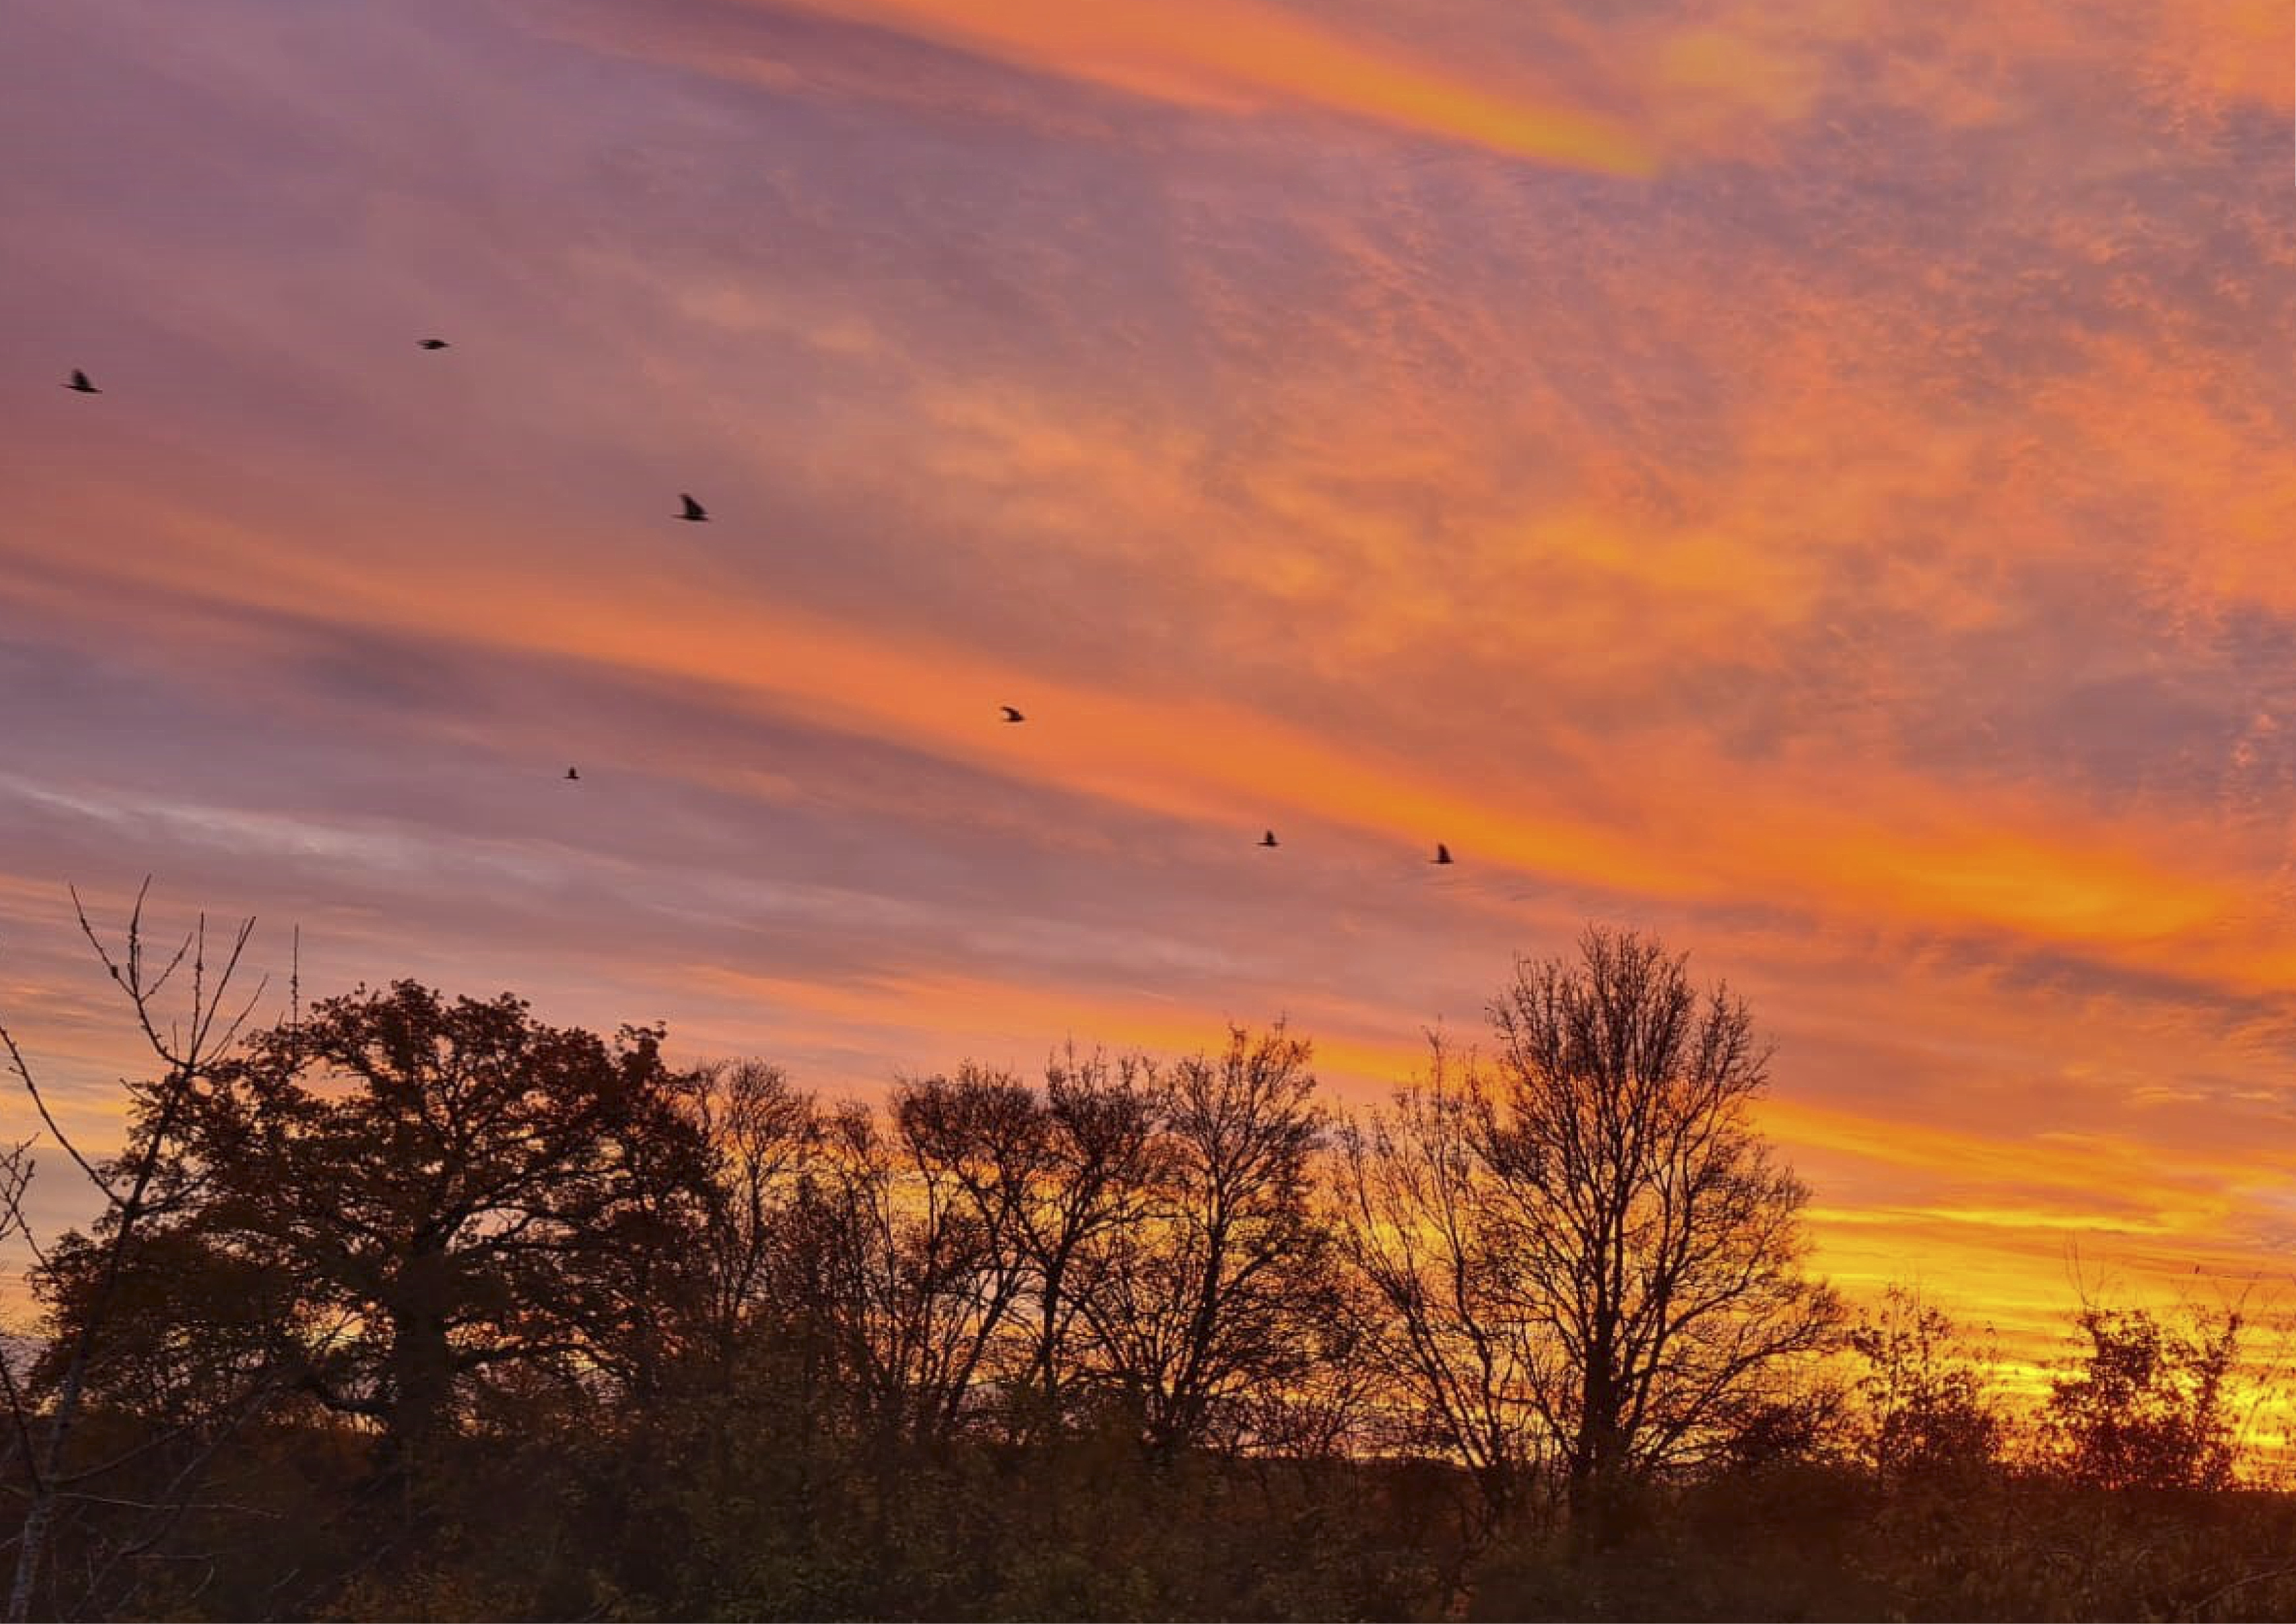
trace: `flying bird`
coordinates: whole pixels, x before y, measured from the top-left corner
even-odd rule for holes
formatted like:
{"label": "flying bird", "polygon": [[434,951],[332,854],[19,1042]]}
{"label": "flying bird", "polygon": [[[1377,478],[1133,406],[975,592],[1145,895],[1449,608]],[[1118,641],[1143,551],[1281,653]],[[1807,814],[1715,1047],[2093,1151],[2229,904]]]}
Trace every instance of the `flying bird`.
{"label": "flying bird", "polygon": [[1447,845],[1439,842],[1436,848],[1436,856],[1430,861],[1438,865],[1451,865],[1454,860],[1448,849]]}
{"label": "flying bird", "polygon": [[571,782],[579,782],[578,771],[574,767],[570,767],[567,770],[565,775],[566,780]]}
{"label": "flying bird", "polygon": [[84,371],[73,369],[70,382],[62,386],[74,391],[91,394],[103,392],[92,383]]}
{"label": "flying bird", "polygon": [[1001,709],[1003,720],[1010,725],[1024,722],[1026,718],[1021,710],[1012,705],[1003,705]]}
{"label": "flying bird", "polygon": [[418,348],[429,351],[439,350],[449,347],[448,340],[433,337],[417,340]]}
{"label": "flying bird", "polygon": [[1273,849],[1278,847],[1278,841],[1272,829],[1266,832],[1259,844],[1262,848]]}
{"label": "flying bird", "polygon": [[686,521],[706,521],[709,517],[707,510],[689,494],[681,493],[682,511],[677,516]]}

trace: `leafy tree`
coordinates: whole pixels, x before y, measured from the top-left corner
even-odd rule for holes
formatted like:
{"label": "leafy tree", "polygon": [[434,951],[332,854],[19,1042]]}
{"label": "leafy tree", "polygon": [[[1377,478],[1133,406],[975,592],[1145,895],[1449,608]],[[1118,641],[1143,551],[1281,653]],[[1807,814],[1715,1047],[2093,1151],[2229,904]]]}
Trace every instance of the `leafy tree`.
{"label": "leafy tree", "polygon": [[1950,1474],[1993,1464],[2005,1441],[2005,1423],[1988,1381],[1989,1357],[1969,1349],[1945,1312],[1902,1286],[1891,1285],[1876,1310],[1867,1311],[1845,1339],[1860,1368],[1853,1387],[1859,1403],[1858,1448],[1874,1471],[1887,1480]]}
{"label": "leafy tree", "polygon": [[2111,1310],[2089,1302],[2079,1310],[2075,1324],[2085,1344],[2075,1367],[2054,1379],[2042,1418],[2043,1438],[2054,1468],[2075,1481],[2106,1489],[2220,1489],[2231,1485],[2237,1456],[2235,1429],[2229,1411],[2227,1386],[2238,1366],[2243,1322],[2237,1310],[2191,1311],[2179,1322],[2164,1323],[2148,1309]]}
{"label": "leafy tree", "polygon": [[455,1429],[474,1383],[548,1372],[556,1381],[641,1380],[651,1366],[656,1308],[678,1297],[700,1246],[696,1194],[706,1183],[706,1153],[652,1029],[625,1028],[615,1041],[537,1022],[516,997],[455,1000],[407,980],[381,992],[361,991],[317,1005],[306,1020],[256,1035],[244,1056],[219,1070],[191,1135],[189,1156],[201,1227],[218,1247],[284,1271],[308,1316],[340,1316],[341,1333],[308,1349],[301,1383],[334,1411],[372,1418],[381,1429],[386,1461],[404,1464]]}
{"label": "leafy tree", "polygon": [[[102,1317],[106,1333],[94,1345],[82,1374],[82,1394],[89,1403],[164,1427],[213,1428],[245,1406],[249,1393],[293,1357],[295,1306],[290,1289],[275,1267],[218,1250],[193,1225],[163,1221],[149,1225],[113,1267],[105,1225],[91,1234],[70,1231],[47,1248],[30,1281],[37,1297],[59,1328],[78,1328]],[[30,1385],[37,1392],[59,1390],[75,1341],[62,1335],[49,1341],[30,1368]]]}

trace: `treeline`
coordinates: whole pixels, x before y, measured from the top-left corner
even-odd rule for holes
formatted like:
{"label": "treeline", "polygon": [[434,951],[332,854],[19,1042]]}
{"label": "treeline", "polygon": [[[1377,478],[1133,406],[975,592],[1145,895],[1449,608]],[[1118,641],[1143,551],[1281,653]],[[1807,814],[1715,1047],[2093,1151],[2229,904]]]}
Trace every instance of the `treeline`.
{"label": "treeline", "polygon": [[10,1617],[538,1617],[2270,1616],[2296,1599],[2281,1556],[2296,1523],[2280,1496],[2236,1492],[2238,1316],[2081,1309],[2075,1357],[2037,1415],[2005,1404],[1983,1350],[1904,1292],[1857,1316],[1804,1267],[1803,1188],[1751,1124],[1769,1062],[1745,1005],[1643,936],[1590,929],[1570,957],[1519,964],[1478,1053],[1434,1048],[1427,1071],[1377,1109],[1341,1115],[1318,1095],[1309,1043],[1278,1024],[1177,1059],[1062,1047],[1036,1079],[973,1066],[898,1083],[879,1105],[822,1101],[759,1062],[675,1068],[658,1028],[601,1035],[542,1024],[518,998],[450,998],[409,981],[330,999],[253,1030],[232,988],[247,936],[148,959],[138,915],[116,954],[88,931],[154,1061],[128,1092],[125,1148],[100,1161],[65,1135],[23,1049],[0,1036],[61,1167],[92,1184],[102,1215],[85,1231],[39,1237],[25,1216],[34,1144],[6,1160],[0,1193],[45,1322],[0,1361],[13,1522]]}

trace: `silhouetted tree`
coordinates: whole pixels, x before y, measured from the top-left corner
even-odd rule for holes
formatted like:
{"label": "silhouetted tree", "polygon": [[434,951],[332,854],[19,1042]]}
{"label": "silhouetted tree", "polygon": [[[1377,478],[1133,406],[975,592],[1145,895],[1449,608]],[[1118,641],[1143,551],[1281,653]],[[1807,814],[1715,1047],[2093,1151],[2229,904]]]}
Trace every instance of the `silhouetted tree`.
{"label": "silhouetted tree", "polygon": [[[1021,1288],[1022,1266],[1004,1228],[1011,1197],[972,1157],[996,1153],[972,1139],[973,1131],[1029,1133],[1026,1090],[1003,1077],[967,1069],[955,1084],[933,1080],[898,1087],[888,1122],[857,1103],[840,1108],[831,1123],[827,1299],[865,1428],[883,1439],[939,1444],[951,1436],[974,1407],[978,1377]],[[980,1113],[969,1124],[953,1120],[967,1111]],[[988,1123],[988,1113],[1002,1114],[1004,1125]]]}
{"label": "silhouetted tree", "polygon": [[1390,1108],[1347,1126],[1341,1136],[1337,1179],[1345,1252],[1379,1305],[1371,1349],[1414,1421],[1404,1440],[1461,1462],[1476,1487],[1478,1507],[1466,1543],[1478,1548],[1536,1481],[1547,1438],[1535,1395],[1553,1385],[1563,1352],[1548,1320],[1527,1304],[1511,1251],[1521,1232],[1506,1221],[1483,1130],[1490,1114],[1483,1080],[1472,1066],[1458,1066],[1438,1038],[1427,1079],[1396,1091]]}
{"label": "silhouetted tree", "polygon": [[1993,1464],[2004,1442],[2005,1422],[1987,1378],[1988,1357],[1968,1348],[1944,1311],[1902,1286],[1891,1285],[1876,1308],[1866,1311],[1844,1339],[1860,1367],[1853,1385],[1860,1410],[1856,1445],[1874,1471],[1886,1480],[1959,1473]]}
{"label": "silhouetted tree", "polygon": [[1562,1357],[1537,1369],[1529,1393],[1562,1464],[1576,1522],[1598,1533],[1614,1492],[1650,1470],[1698,1456],[1764,1407],[1771,1382],[1790,1361],[1825,1346],[1840,1315],[1833,1293],[1803,1274],[1800,1218],[1808,1193],[1753,1128],[1747,1109],[1766,1084],[1767,1052],[1757,1043],[1746,1005],[1718,986],[1702,997],[1690,984],[1685,961],[1636,933],[1588,929],[1576,959],[1520,964],[1514,983],[1493,1004],[1497,1075],[1482,1098],[1481,1149],[1494,1173],[1492,1222],[1528,1317],[1550,1325]]}
{"label": "silhouetted tree", "polygon": [[[82,1396],[89,1402],[161,1427],[210,1428],[242,1407],[251,1386],[293,1357],[296,1307],[291,1287],[275,1267],[217,1249],[195,1226],[165,1218],[147,1224],[116,1270],[111,1268],[107,1233],[69,1233],[46,1248],[30,1283],[55,1327],[75,1331],[102,1315],[105,1327],[83,1370]],[[43,1393],[59,1389],[75,1338],[62,1335],[49,1341],[31,1368],[31,1387]]]}
{"label": "silhouetted tree", "polygon": [[[135,1333],[115,1339],[119,1321],[153,1277],[144,1253],[152,1229],[172,1214],[182,1193],[175,1179],[184,1144],[207,1087],[262,991],[236,1003],[232,988],[254,924],[244,921],[218,956],[211,957],[204,915],[164,964],[148,958],[142,922],[149,881],[136,897],[119,953],[106,947],[74,893],[75,915],[83,935],[125,998],[157,1074],[128,1085],[127,1143],[117,1157],[92,1161],[58,1123],[17,1039],[0,1026],[0,1048],[50,1136],[90,1183],[102,1205],[91,1234],[68,1234],[43,1258],[35,1287],[55,1313],[56,1336],[31,1374],[37,1390],[28,1393],[11,1361],[0,1357],[0,1388],[12,1416],[12,1460],[23,1473],[25,1510],[6,1607],[11,1624],[27,1619],[62,1506],[104,1498],[88,1491],[87,1478],[123,1462],[81,1469],[73,1460],[72,1443],[92,1390],[125,1378],[136,1356]],[[244,1419],[269,1391],[273,1369],[258,1357],[231,1397],[211,1407],[200,1444],[175,1468],[159,1497],[120,1507],[152,1517],[150,1526],[113,1543],[82,1584],[92,1594],[118,1556],[150,1548],[180,1514],[185,1495],[224,1432]],[[0,1203],[8,1234],[43,1255],[21,1203],[32,1170],[29,1143],[13,1148],[0,1172]],[[168,987],[188,970],[185,1017],[168,1022],[158,1008]]]}
{"label": "silhouetted tree", "polygon": [[2103,1489],[2210,1489],[2230,1486],[2237,1453],[2227,1388],[2238,1365],[2243,1321],[2237,1310],[2190,1310],[2181,1322],[2166,1324],[2147,1309],[2114,1310],[2087,1303],[2075,1321],[2085,1345],[2076,1367],[2054,1378],[2042,1418],[2043,1439],[2055,1469],[2080,1483]]}
{"label": "silhouetted tree", "polygon": [[953,1183],[977,1228],[986,1267],[980,1277],[993,1288],[985,1300],[995,1313],[983,1316],[981,1345],[964,1374],[971,1388],[994,1390],[994,1398],[1007,1409],[1021,1381],[1028,1336],[1024,1321],[1036,1273],[1026,1243],[1030,1208],[1046,1192],[1053,1154],[1051,1122],[1037,1094],[1012,1074],[966,1065],[955,1076],[908,1082],[897,1087],[891,1106],[896,1134],[910,1149],[926,1184]]}
{"label": "silhouetted tree", "polygon": [[1032,1408],[1045,1425],[1056,1428],[1067,1418],[1068,1395],[1087,1357],[1078,1342],[1083,1309],[1099,1287],[1098,1271],[1111,1255],[1104,1241],[1140,1222],[1168,1148],[1157,1136],[1159,1101],[1155,1068],[1142,1055],[1078,1054],[1072,1044],[1047,1063],[1041,1155],[1033,1184],[1014,1211],[1013,1236],[1029,1268],[1029,1342],[1022,1382],[1031,1392]]}
{"label": "silhouetted tree", "polygon": [[804,1295],[791,1291],[779,1252],[791,1243],[792,1210],[820,1157],[823,1126],[815,1097],[792,1088],[780,1068],[756,1061],[704,1065],[685,1078],[684,1105],[701,1142],[707,1169],[701,1221],[703,1316],[720,1377],[730,1371],[756,1315],[788,1309]]}
{"label": "silhouetted tree", "polygon": [[613,1372],[627,1380],[651,1362],[636,1346],[653,1329],[654,1298],[697,1257],[701,1226],[693,1199],[706,1181],[706,1151],[660,1054],[659,1029],[625,1028],[616,1041],[538,1023],[516,997],[457,1000],[404,980],[384,992],[362,991],[316,1005],[306,1021],[256,1035],[244,1057],[218,1070],[191,1139],[201,1193],[199,1223],[217,1245],[285,1271],[310,1314],[343,1316],[345,1333],[309,1349],[301,1381],[331,1408],[376,1422],[388,1463],[403,1466],[454,1428],[470,1383],[546,1368],[568,1383]]}
{"label": "silhouetted tree", "polygon": [[1312,1175],[1323,1130],[1308,1044],[1279,1025],[1259,1038],[1235,1027],[1221,1054],[1183,1058],[1158,1079],[1157,1176],[1137,1219],[1111,1230],[1091,1249],[1094,1284],[1082,1310],[1092,1330],[1102,1375],[1137,1415],[1145,1442],[1166,1456],[1211,1437],[1221,1405],[1256,1387],[1292,1381],[1313,1358],[1313,1328],[1336,1310],[1331,1235],[1315,1211]]}
{"label": "silhouetted tree", "polygon": [[[1429,1074],[1331,1134],[1305,1043],[1279,1026],[1171,1063],[1065,1048],[1037,1082],[970,1063],[831,1111],[761,1062],[671,1070],[658,1029],[603,1037],[540,1024],[517,999],[456,1000],[406,982],[331,1001],[234,1047],[219,1013],[184,1046],[144,1012],[154,990],[134,922],[119,974],[165,1074],[134,1091],[124,1156],[85,1168],[111,1200],[87,1230],[48,1241],[24,1222],[32,1146],[0,1147],[0,1227],[39,1245],[31,1279],[53,1334],[0,1345],[1,1459],[32,1610],[138,1616],[2284,1616],[2296,1505],[2280,1497],[2093,1492],[2227,1487],[2242,1317],[2082,1309],[2082,1350],[2042,1407],[2031,1472],[1988,1471],[2005,1429],[1983,1365],[1935,1308],[1893,1291],[1841,1340],[1833,1296],[1802,1271],[1801,1190],[1751,1126],[1766,1063],[1743,1005],[1641,937],[1590,931],[1575,960],[1524,964],[1493,1009],[1498,1046],[1483,1060],[1436,1045]],[[199,1007],[217,1009],[194,935],[185,952]]]}

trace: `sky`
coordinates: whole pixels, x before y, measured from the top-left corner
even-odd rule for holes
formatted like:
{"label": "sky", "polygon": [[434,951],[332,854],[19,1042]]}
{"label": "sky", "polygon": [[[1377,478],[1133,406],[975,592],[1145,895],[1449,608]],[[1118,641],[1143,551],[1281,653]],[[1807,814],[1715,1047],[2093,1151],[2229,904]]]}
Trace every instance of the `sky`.
{"label": "sky", "polygon": [[1747,997],[1776,1052],[1762,1123],[1811,1186],[1816,1262],[1855,1293],[1900,1280],[2012,1334],[2058,1322],[2081,1286],[2159,1296],[2284,1292],[2296,1233],[2296,151],[2284,0],[12,0],[0,21],[0,1015],[97,1140],[134,1056],[65,888],[111,929],[147,874],[158,926],[257,916],[250,967],[319,993],[408,976],[589,1026],[667,1021],[676,1055],[762,1054],[831,1094],[978,1060],[1029,1069],[1065,1038],[1180,1053],[1282,1015],[1314,1039],[1331,1096],[1359,1107],[1419,1067],[1429,1028],[1472,1041],[1517,956],[1565,953],[1586,921],[1649,929]]}

